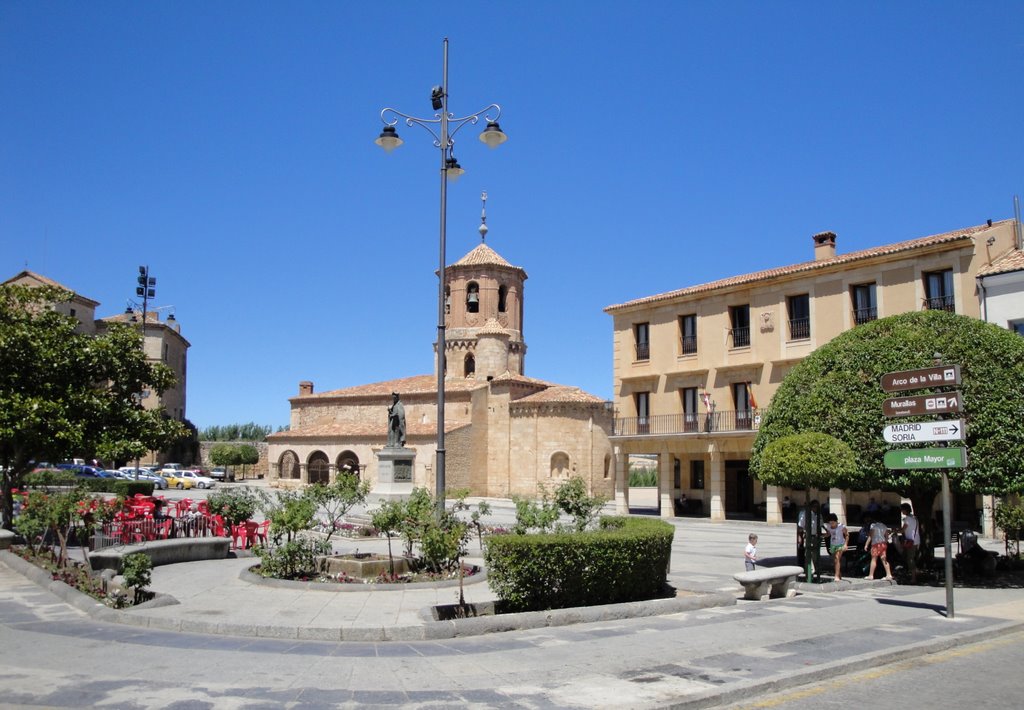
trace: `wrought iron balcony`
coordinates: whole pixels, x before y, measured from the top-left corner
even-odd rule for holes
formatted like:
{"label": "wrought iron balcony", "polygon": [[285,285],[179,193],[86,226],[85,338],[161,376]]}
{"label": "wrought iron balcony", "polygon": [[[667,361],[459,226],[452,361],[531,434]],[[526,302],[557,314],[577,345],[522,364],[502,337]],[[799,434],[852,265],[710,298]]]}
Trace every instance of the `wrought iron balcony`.
{"label": "wrought iron balcony", "polygon": [[749,325],[745,327],[731,328],[732,341],[732,345],[734,348],[743,347],[748,347],[750,344],[750,330]]}
{"label": "wrought iron balcony", "polygon": [[858,325],[872,321],[877,320],[877,308],[873,307],[868,308],[854,309],[853,313],[855,324]]}
{"label": "wrought iron balcony", "polygon": [[791,340],[810,339],[810,320],[808,316],[803,318],[794,318],[789,320],[790,330],[790,336]]}
{"label": "wrought iron balcony", "polygon": [[659,415],[643,417],[615,418],[613,436],[624,437],[659,435],[692,435],[714,432],[737,432],[757,430],[760,422],[761,409],[748,409],[735,411],[717,411],[712,413]]}
{"label": "wrought iron balcony", "polygon": [[646,342],[635,343],[636,355],[636,361],[642,361],[649,360],[650,356],[650,344]]}
{"label": "wrought iron balcony", "polygon": [[942,310],[950,312],[955,312],[954,296],[950,295],[948,296],[942,296],[925,299],[925,307],[929,310]]}
{"label": "wrought iron balcony", "polygon": [[686,336],[682,336],[681,341],[681,354],[686,355],[697,353],[697,335],[688,335]]}

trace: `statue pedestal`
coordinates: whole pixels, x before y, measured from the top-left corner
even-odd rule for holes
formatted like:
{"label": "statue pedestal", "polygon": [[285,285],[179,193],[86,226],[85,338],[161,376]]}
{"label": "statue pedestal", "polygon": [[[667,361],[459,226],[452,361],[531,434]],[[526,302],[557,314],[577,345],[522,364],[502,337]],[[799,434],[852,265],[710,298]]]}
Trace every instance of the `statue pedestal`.
{"label": "statue pedestal", "polygon": [[378,462],[377,470],[378,474],[376,485],[370,493],[368,498],[391,500],[408,498],[413,488],[413,477],[415,454],[415,450],[402,447],[385,447],[376,454]]}

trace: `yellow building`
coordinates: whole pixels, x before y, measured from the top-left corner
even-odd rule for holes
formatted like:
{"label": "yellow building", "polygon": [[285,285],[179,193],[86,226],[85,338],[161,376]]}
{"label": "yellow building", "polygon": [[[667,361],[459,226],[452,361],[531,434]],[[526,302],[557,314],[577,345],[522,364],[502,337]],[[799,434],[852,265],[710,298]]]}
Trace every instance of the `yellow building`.
{"label": "yellow building", "polygon": [[[760,484],[748,474],[748,457],[760,423],[760,407],[768,404],[785,375],[814,349],[860,323],[912,310],[943,309],[977,318],[981,316],[976,276],[986,267],[1015,249],[1015,221],[1007,220],[845,254],[836,252],[836,235],[829,231],[813,236],[814,260],[643,297],[604,309],[613,317],[615,423],[612,438],[617,461],[616,500],[620,510],[628,509],[629,487],[625,471],[630,454],[657,455],[659,463],[659,503],[661,516],[674,515],[677,500],[685,494],[689,510],[718,520],[733,517],[781,522],[783,502],[790,491]],[[843,513],[847,504],[864,505],[880,492],[845,492],[834,490],[828,494],[832,512]],[[961,507],[974,506],[972,495]]]}

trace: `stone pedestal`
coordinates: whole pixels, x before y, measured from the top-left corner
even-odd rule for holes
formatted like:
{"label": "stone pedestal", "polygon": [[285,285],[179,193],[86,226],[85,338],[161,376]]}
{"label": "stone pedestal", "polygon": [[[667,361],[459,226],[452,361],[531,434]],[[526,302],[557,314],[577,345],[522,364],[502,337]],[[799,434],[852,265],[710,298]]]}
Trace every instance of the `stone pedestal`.
{"label": "stone pedestal", "polygon": [[413,487],[413,475],[416,450],[401,447],[385,447],[376,454],[378,462],[377,469],[378,473],[376,485],[368,496],[372,499],[405,499],[411,494]]}

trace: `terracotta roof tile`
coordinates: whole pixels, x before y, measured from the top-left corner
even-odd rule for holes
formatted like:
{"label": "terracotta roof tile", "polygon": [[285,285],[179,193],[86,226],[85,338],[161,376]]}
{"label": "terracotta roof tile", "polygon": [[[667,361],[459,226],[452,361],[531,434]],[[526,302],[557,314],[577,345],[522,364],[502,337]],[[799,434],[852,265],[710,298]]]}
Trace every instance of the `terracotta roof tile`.
{"label": "terracotta roof tile", "polygon": [[[296,439],[321,439],[328,438],[371,439],[378,438],[383,441],[387,438],[386,417],[382,415],[380,425],[328,423],[314,425],[268,435],[267,440],[274,442],[284,442]],[[418,421],[408,421],[407,426],[407,437],[436,437],[436,423],[424,424]],[[449,433],[468,426],[465,422],[445,420],[445,432]]]}
{"label": "terracotta roof tile", "polygon": [[978,270],[978,276],[987,276],[1024,270],[1024,251],[1018,249],[1014,249],[996,260],[988,266]]}
{"label": "terracotta roof tile", "polygon": [[[292,399],[304,399],[347,397],[360,397],[389,395],[393,392],[398,392],[402,396],[414,394],[428,394],[437,392],[437,378],[433,375],[418,375],[409,377],[390,380],[306,395],[301,395]],[[471,379],[454,378],[445,380],[445,392],[455,392],[470,391],[483,385],[480,381]]]}
{"label": "terracotta roof tile", "polygon": [[503,335],[508,336],[510,335],[509,331],[502,327],[495,318],[489,318],[482,328],[477,331],[477,335]]}
{"label": "terracotta roof tile", "polygon": [[604,311],[608,313],[634,306],[650,304],[679,297],[702,293],[735,286],[771,280],[783,276],[822,269],[832,266],[845,264],[880,256],[919,249],[935,245],[965,240],[977,233],[987,229],[988,225],[978,225],[945,233],[852,252],[826,259],[810,261],[731,277],[703,284],[645,297],[606,307]]}
{"label": "terracotta roof tile", "polygon": [[25,278],[37,281],[44,286],[56,287],[71,293],[81,301],[88,303],[95,307],[101,304],[99,302],[77,293],[72,289],[48,277],[29,270],[24,270],[0,284],[5,285],[14,283],[19,280]]}
{"label": "terracotta roof tile", "polygon": [[579,404],[604,404],[604,400],[594,395],[584,392],[579,387],[563,386],[554,386],[514,401],[513,406],[523,404],[568,403]]}
{"label": "terracotta roof tile", "polygon": [[525,280],[526,274],[522,268],[511,264],[485,243],[481,243],[453,264],[451,266],[497,266],[517,271],[521,273]]}

